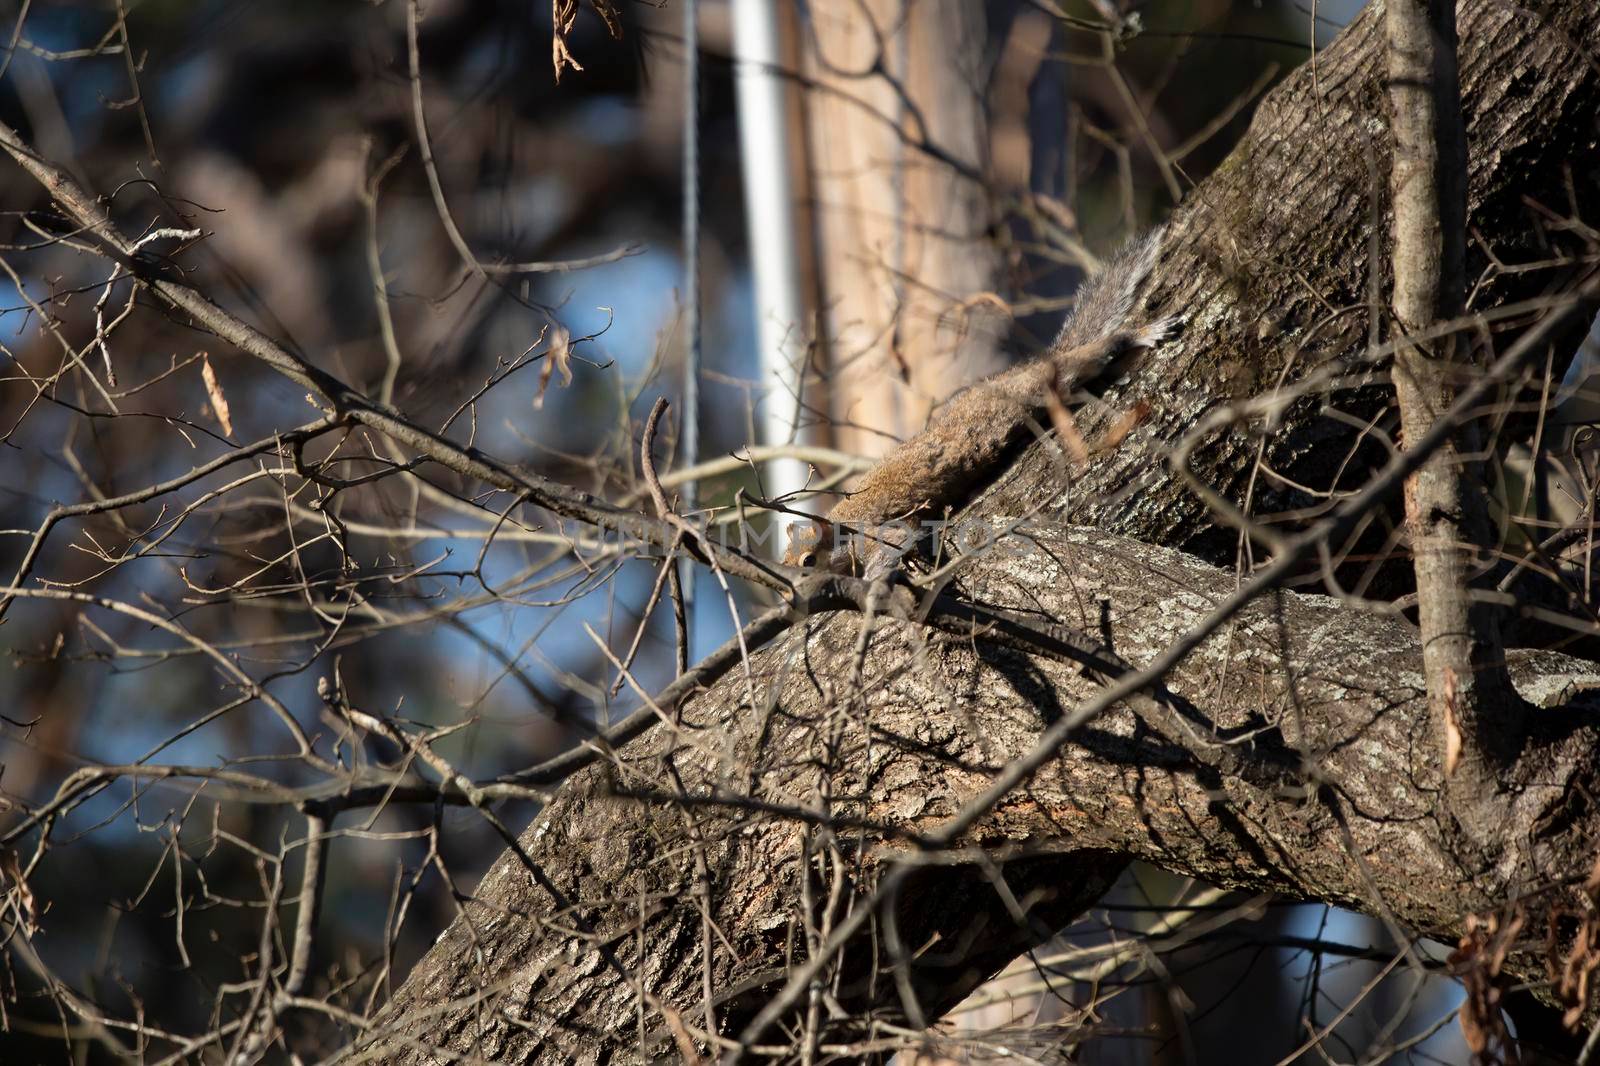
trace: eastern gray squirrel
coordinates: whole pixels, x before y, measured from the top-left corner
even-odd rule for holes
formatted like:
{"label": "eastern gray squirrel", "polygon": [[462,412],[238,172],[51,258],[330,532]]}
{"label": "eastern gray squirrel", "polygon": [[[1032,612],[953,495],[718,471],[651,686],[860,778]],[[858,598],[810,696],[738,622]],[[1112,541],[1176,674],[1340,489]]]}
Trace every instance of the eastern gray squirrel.
{"label": "eastern gray squirrel", "polygon": [[1159,228],[1129,241],[1080,287],[1076,305],[1049,348],[1037,357],[985,379],[955,394],[936,411],[926,429],[897,446],[861,478],[857,488],[822,518],[792,528],[784,562],[792,566],[818,566],[837,572],[866,571],[866,577],[881,576],[915,539],[911,523],[959,503],[992,474],[1054,397],[1066,398],[1103,373],[1125,354],[1154,347],[1177,331],[1181,318],[1164,318],[1135,329],[1126,325],[1160,254],[1164,230]]}

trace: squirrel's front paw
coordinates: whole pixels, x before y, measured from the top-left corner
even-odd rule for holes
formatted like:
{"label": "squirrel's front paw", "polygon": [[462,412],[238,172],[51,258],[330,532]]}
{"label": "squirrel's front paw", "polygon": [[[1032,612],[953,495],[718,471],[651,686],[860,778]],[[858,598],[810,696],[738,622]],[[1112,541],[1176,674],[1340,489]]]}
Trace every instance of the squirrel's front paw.
{"label": "squirrel's front paw", "polygon": [[1140,347],[1153,348],[1179,334],[1185,322],[1185,315],[1176,315],[1159,319],[1144,326],[1135,332],[1135,344]]}

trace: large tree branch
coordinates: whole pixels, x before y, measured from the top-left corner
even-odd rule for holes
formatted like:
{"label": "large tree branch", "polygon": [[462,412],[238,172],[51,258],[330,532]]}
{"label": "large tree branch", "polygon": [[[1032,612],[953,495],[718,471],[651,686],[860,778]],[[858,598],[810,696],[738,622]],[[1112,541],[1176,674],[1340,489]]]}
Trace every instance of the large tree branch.
{"label": "large tree branch", "polygon": [[[1074,665],[1021,654],[980,639],[937,638],[920,625],[887,620],[874,627],[857,690],[840,684],[856,660],[859,617],[829,616],[755,658],[762,706],[746,707],[737,678],[690,705],[679,730],[660,730],[571,782],[524,836],[526,859],[556,884],[639,984],[687,1011],[699,995],[698,912],[683,854],[686,815],[711,851],[713,920],[734,949],[711,960],[725,1032],[738,1033],[785,981],[807,852],[834,840],[867,847],[860,864],[830,868],[855,892],[867,892],[898,860],[896,915],[904,943],[953,945],[912,967],[917,997],[930,1018],[952,1005],[999,955],[1051,930],[1091,899],[1129,856],[1219,884],[1388,912],[1412,927],[1447,934],[1467,911],[1505,902],[1505,885],[1532,872],[1582,872],[1587,860],[1574,849],[1596,816],[1508,850],[1498,870],[1463,867],[1435,807],[1440,776],[1427,739],[1426,700],[1414,630],[1399,618],[1346,611],[1321,598],[1282,593],[1246,606],[1167,676],[1193,740],[1167,739],[1122,706],[1080,725],[1067,745],[979,821],[962,816],[1080,706],[1099,706],[1104,691]],[[523,858],[507,855],[496,864],[447,936],[424,958],[378,1023],[413,1040],[505,1061],[545,1061],[625,1050],[636,1042],[634,987],[600,962],[566,915],[531,886]],[[1181,554],[1086,530],[1038,532],[1026,555],[983,564],[965,582],[969,596],[1093,630],[1095,603],[1110,600],[1117,653],[1135,663],[1154,661],[1236,594],[1232,576]],[[1548,711],[1559,738],[1539,749],[1540,781],[1519,792],[1507,816],[1526,827],[1557,824],[1566,798],[1589,786],[1595,771],[1588,711]],[[1590,675],[1586,664],[1548,653],[1520,653],[1512,672],[1534,702],[1549,703]],[[979,848],[1005,865],[1012,899],[1039,892],[1018,928],[981,864],[918,863],[918,841]],[[868,982],[873,953],[863,941],[842,956],[841,1003],[848,1010],[897,1009],[897,994]],[[1254,772],[1220,775],[1189,751],[1220,741]],[[994,955],[967,954],[973,937],[1002,939]],[[414,1062],[393,1043],[379,1041],[369,1052]],[[474,1010],[485,987],[494,989],[495,1011]],[[807,812],[816,817],[758,817],[759,810]],[[856,922],[871,924],[885,913],[861,907]],[[682,795],[661,792],[661,780],[681,781]],[[846,826],[880,825],[861,839]]]}

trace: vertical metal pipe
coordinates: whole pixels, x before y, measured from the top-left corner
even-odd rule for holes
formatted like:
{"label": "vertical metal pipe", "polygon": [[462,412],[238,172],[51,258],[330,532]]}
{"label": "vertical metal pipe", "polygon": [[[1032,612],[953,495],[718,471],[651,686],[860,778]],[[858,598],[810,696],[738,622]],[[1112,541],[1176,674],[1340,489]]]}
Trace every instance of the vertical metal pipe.
{"label": "vertical metal pipe", "polygon": [[[761,392],[758,423],[763,445],[800,443],[801,392],[807,342],[804,332],[790,148],[791,133],[782,65],[778,0],[733,0],[734,51],[741,157],[747,231],[754,282]],[[794,458],[768,462],[763,469],[763,488],[777,498],[804,488],[807,466]],[[775,552],[781,555],[789,522],[779,515]]]}
{"label": "vertical metal pipe", "polygon": [[[698,0],[683,0],[683,33],[685,53],[685,81],[683,147],[683,248],[685,276],[683,297],[686,346],[681,398],[680,463],[685,467],[699,463],[699,381],[701,368],[700,277],[700,168],[699,164],[700,98],[698,16]],[[694,563],[686,554],[681,564],[681,584],[684,603],[686,632],[684,636],[693,663],[693,635],[695,626]],[[688,480],[682,487],[683,510],[689,513],[689,521],[696,521],[697,483]]]}

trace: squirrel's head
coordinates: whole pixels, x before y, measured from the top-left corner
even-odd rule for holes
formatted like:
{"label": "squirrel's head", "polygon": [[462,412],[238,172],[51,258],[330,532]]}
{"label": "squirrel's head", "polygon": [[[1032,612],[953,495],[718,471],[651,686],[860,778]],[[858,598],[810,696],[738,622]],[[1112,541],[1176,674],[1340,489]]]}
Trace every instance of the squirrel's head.
{"label": "squirrel's head", "polygon": [[788,542],[783,559],[785,565],[794,567],[809,568],[815,567],[830,551],[832,546],[831,525],[824,519],[817,518],[810,521],[797,523],[789,528]]}

